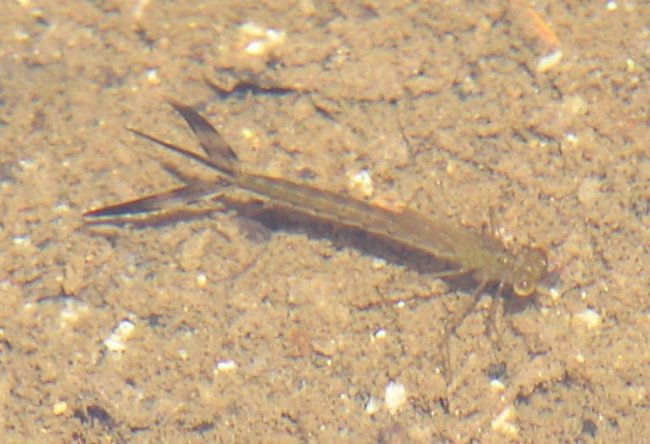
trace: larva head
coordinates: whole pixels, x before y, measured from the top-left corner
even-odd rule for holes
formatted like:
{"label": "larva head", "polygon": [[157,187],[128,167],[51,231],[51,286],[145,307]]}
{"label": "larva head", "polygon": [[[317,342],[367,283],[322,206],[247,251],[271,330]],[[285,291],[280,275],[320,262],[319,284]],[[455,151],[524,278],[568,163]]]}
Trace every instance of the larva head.
{"label": "larva head", "polygon": [[518,255],[514,267],[513,290],[516,296],[524,298],[531,296],[535,291],[538,283],[547,273],[547,257],[545,251],[539,248],[526,248]]}

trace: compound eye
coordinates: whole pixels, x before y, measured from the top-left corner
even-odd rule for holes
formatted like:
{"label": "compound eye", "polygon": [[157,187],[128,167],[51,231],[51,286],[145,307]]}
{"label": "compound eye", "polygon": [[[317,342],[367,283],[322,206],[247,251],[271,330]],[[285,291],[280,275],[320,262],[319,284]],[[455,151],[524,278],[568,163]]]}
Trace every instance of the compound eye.
{"label": "compound eye", "polygon": [[513,285],[513,289],[515,294],[519,297],[524,298],[531,296],[535,292],[536,286],[530,280],[526,278],[522,278]]}

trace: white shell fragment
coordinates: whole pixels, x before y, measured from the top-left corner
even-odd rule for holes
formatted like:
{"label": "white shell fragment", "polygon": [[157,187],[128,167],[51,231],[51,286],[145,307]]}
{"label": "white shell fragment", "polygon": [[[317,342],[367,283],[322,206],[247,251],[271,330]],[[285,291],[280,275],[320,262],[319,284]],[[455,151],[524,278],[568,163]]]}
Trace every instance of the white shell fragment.
{"label": "white shell fragment", "polygon": [[398,382],[394,381],[386,385],[385,392],[385,404],[390,414],[395,414],[405,403],[407,399],[406,390],[405,386]]}
{"label": "white shell fragment", "polygon": [[125,343],[132,334],[135,328],[135,326],[131,321],[127,320],[122,320],[118,325],[108,337],[104,340],[104,344],[107,349],[113,352],[124,352],[126,349],[126,345]]}
{"label": "white shell fragment", "polygon": [[595,310],[591,309],[586,309],[573,315],[574,320],[586,326],[587,328],[592,329],[599,327],[602,321],[601,317]]}
{"label": "white shell fragment", "polygon": [[245,47],[244,50],[247,54],[260,56],[266,54],[286,41],[286,32],[275,30],[270,28],[266,29],[252,22],[246,22],[240,28],[240,32],[248,37],[254,37]]}
{"label": "white shell fragment", "polygon": [[228,372],[236,370],[237,366],[237,364],[232,360],[227,359],[229,360],[222,360],[218,362],[217,363],[215,367],[214,372],[215,374],[224,372]]}
{"label": "white shell fragment", "polygon": [[511,439],[516,440],[519,434],[517,426],[512,422],[516,417],[516,412],[515,408],[511,405],[503,409],[492,422],[491,425],[492,430],[510,438]]}
{"label": "white shell fragment", "polygon": [[368,415],[372,415],[379,411],[381,407],[382,401],[379,399],[375,397],[370,397],[370,398],[367,403],[365,408],[366,412]]}
{"label": "white shell fragment", "polygon": [[554,51],[539,58],[537,65],[537,72],[542,73],[546,72],[554,67],[561,61],[563,54],[561,48]]}
{"label": "white shell fragment", "polygon": [[363,197],[367,198],[371,196],[374,192],[374,185],[373,180],[370,173],[365,168],[356,172],[347,173],[350,181],[350,188],[354,190],[358,190]]}

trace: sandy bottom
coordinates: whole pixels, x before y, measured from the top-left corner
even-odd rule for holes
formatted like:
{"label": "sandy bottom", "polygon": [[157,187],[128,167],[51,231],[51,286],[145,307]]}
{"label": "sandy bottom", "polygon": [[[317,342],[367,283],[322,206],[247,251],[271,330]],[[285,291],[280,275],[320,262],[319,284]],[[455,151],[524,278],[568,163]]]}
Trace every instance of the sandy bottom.
{"label": "sandy bottom", "polygon": [[[251,1],[179,2],[147,1],[65,2],[35,1],[4,2],[0,25],[0,428],[3,442],[506,442],[639,442],[650,435],[650,355],[649,244],[650,209],[648,4],[642,1],[598,2],[468,2],[265,2]],[[486,229],[491,208],[506,243],[542,245],[548,252],[551,274],[559,295],[541,294],[524,304],[507,298],[496,324],[501,337],[487,335],[491,288],[450,340],[451,376],[445,379],[444,328],[470,296],[474,283],[433,280],[441,265],[354,231],[260,206],[256,197],[228,189],[229,203],[213,202],[170,219],[123,226],[86,226],[83,211],[179,186],[164,164],[206,178],[212,173],[161,151],[125,130],[128,125],[194,149],[197,141],[164,100],[168,96],[195,106],[224,134],[246,169],[368,198],[384,206],[408,205],[427,215],[478,231]]]}

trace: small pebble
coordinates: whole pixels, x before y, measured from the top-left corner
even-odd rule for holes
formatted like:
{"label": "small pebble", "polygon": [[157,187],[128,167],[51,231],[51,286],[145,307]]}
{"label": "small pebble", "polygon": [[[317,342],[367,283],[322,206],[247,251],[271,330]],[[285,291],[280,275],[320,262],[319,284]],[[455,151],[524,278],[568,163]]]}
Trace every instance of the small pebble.
{"label": "small pebble", "polygon": [[386,338],[387,337],[387,333],[385,329],[381,328],[374,332],[374,333],[372,337],[372,340],[382,340]]}
{"label": "small pebble", "polygon": [[593,207],[601,195],[600,188],[601,190],[602,183],[600,180],[592,178],[585,178],[581,183],[579,187],[577,196],[578,200],[584,207],[589,208]]}
{"label": "small pebble", "polygon": [[53,405],[52,412],[55,416],[59,416],[64,414],[67,410],[68,406],[67,402],[63,401],[58,401],[60,402],[57,402]]}
{"label": "small pebble", "polygon": [[152,69],[148,71],[147,72],[146,77],[148,82],[152,85],[158,86],[161,82],[156,69]]}
{"label": "small pebble", "polygon": [[77,323],[82,317],[88,314],[90,310],[88,305],[84,302],[71,298],[66,298],[64,306],[59,313],[59,319],[61,328],[65,328],[69,325],[73,325]]}
{"label": "small pebble", "polygon": [[196,285],[200,288],[204,288],[207,282],[207,277],[205,273],[202,272],[198,274],[196,278]]}
{"label": "small pebble", "polygon": [[504,391],[505,390],[505,386],[502,381],[501,381],[497,379],[494,379],[490,381],[490,385],[491,387],[495,392],[500,393]]}
{"label": "small pebble", "polygon": [[338,345],[336,340],[332,339],[316,339],[311,341],[311,346],[314,351],[319,354],[326,357],[331,357],[335,355],[338,349]]}

